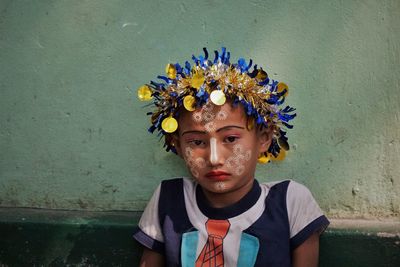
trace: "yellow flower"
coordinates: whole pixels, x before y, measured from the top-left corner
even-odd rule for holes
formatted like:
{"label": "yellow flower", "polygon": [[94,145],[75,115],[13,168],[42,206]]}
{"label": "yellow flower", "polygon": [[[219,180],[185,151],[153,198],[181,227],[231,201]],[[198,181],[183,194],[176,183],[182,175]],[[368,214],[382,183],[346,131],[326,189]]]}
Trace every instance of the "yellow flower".
{"label": "yellow flower", "polygon": [[280,81],[277,85],[277,92],[279,93],[283,91],[285,89],[286,89],[286,93],[284,95],[285,98],[288,94],[288,87],[285,83],[281,82]]}
{"label": "yellow flower", "polygon": [[138,90],[138,98],[142,101],[148,101],[152,99],[152,92],[148,85],[142,85]]}
{"label": "yellow flower", "polygon": [[258,161],[259,163],[264,164],[268,163],[271,159],[271,157],[269,153],[267,156],[263,153],[258,159]]}
{"label": "yellow flower", "polygon": [[165,70],[168,78],[172,79],[176,79],[176,76],[177,72],[175,66],[172,64],[167,64],[166,68]]}
{"label": "yellow flower", "polygon": [[267,73],[264,71],[265,70],[259,69],[255,78],[258,80],[262,81],[266,79],[268,77]]}
{"label": "yellow flower", "polygon": [[285,159],[286,155],[286,151],[284,149],[280,149],[280,151],[278,155],[276,156],[278,157],[272,157],[271,160],[274,161],[281,161]]}
{"label": "yellow flower", "polygon": [[196,89],[200,89],[200,88],[203,84],[205,80],[205,79],[204,75],[202,71],[198,71],[194,73],[191,80],[191,86]]}

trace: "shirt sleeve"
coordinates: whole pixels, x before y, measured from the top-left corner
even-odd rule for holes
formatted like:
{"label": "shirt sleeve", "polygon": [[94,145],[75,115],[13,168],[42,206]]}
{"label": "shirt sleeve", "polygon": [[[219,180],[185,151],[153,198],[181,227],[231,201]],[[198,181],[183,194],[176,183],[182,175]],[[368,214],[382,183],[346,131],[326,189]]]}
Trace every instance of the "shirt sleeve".
{"label": "shirt sleeve", "polygon": [[142,215],[138,225],[133,236],[136,240],[144,246],[150,249],[158,252],[163,254],[164,248],[164,239],[162,231],[160,224],[159,215],[159,199],[160,195],[161,185],[159,185],[153,194]]}
{"label": "shirt sleeve", "polygon": [[290,181],[287,192],[287,207],[290,230],[290,241],[292,249],[296,248],[316,232],[322,233],[330,223],[313,197],[310,191],[305,186],[293,181]]}

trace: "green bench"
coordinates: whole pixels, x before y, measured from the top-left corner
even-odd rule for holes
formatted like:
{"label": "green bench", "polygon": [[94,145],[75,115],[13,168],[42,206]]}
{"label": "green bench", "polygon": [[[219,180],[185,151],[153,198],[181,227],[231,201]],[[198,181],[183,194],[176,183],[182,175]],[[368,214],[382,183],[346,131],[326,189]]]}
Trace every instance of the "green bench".
{"label": "green bench", "polygon": [[[61,211],[34,209],[0,208],[0,266],[121,266],[137,266],[141,253],[141,248],[132,238],[133,229],[140,217],[141,212],[89,212]],[[386,227],[361,226],[356,228],[350,224],[344,227],[330,227],[321,238],[320,255],[320,267],[336,267],[400,266],[400,238],[398,224],[394,223]]]}

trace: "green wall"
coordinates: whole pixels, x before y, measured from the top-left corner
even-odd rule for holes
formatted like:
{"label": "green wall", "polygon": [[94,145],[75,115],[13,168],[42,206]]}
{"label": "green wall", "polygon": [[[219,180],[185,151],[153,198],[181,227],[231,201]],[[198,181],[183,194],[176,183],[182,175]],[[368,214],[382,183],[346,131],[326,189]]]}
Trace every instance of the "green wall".
{"label": "green wall", "polygon": [[56,209],[110,210],[142,210],[155,187],[162,179],[186,173],[181,161],[173,155],[164,152],[157,136],[146,132],[149,123],[144,104],[136,100],[136,88],[163,73],[166,63],[183,62],[194,54],[199,55],[205,45],[212,51],[226,45],[234,58],[251,57],[268,71],[271,77],[286,82],[291,90],[288,102],[299,110],[294,129],[288,134],[293,148],[284,162],[261,166],[257,173],[258,180],[265,181],[292,178],[307,185],[329,217],[346,218],[400,217],[400,1],[320,1],[316,0],[290,1],[192,1],[107,0],[97,1],[44,1],[0,0],[0,207],[34,207]]}

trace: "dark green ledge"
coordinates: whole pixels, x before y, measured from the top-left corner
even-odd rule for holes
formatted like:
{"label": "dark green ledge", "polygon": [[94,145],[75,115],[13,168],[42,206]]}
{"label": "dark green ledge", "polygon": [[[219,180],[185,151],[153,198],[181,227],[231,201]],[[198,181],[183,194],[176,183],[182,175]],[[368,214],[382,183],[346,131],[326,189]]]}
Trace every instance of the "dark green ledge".
{"label": "dark green ledge", "polygon": [[[140,217],[141,212],[88,212],[8,208],[0,208],[0,266],[124,266],[137,266],[141,253],[141,249],[132,238],[133,229]],[[398,233],[400,230],[392,227],[358,227],[354,225],[347,228],[330,227],[321,238],[320,255],[320,267],[336,267],[400,266],[400,237]]]}

